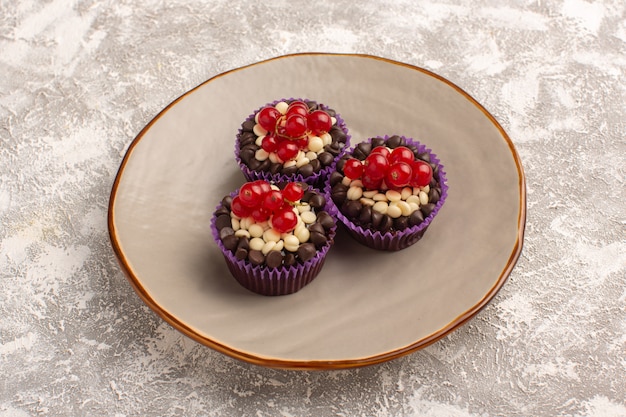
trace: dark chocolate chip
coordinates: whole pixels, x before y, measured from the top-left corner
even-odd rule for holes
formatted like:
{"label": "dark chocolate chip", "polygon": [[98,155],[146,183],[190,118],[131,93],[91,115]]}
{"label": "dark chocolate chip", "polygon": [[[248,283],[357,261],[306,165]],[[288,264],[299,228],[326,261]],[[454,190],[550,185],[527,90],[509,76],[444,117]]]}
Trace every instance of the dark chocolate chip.
{"label": "dark chocolate chip", "polygon": [[440,197],[440,191],[438,188],[434,187],[435,188],[430,188],[428,195],[429,197],[429,202],[435,204],[439,201]]}
{"label": "dark chocolate chip", "polygon": [[375,210],[372,210],[371,218],[372,226],[374,229],[378,229],[382,220],[383,214]]}
{"label": "dark chocolate chip", "polygon": [[313,166],[309,163],[302,166],[296,170],[305,178],[306,178],[314,174],[314,170]]}
{"label": "dark chocolate chip", "polygon": [[326,111],[328,115],[332,117],[336,117],[336,111],[334,109],[328,108],[323,109]]}
{"label": "dark chocolate chip", "polygon": [[255,134],[251,132],[247,132],[242,135],[239,140],[239,147],[242,148],[249,145],[255,144],[255,142],[257,138]]}
{"label": "dark chocolate chip", "polygon": [[325,234],[325,230],[323,226],[318,222],[315,222],[309,226],[309,230],[311,233],[315,232],[323,234]]}
{"label": "dark chocolate chip", "polygon": [[342,172],[343,172],[344,167],[347,159],[343,158],[340,158],[337,162],[336,166],[336,170]]}
{"label": "dark chocolate chip", "polygon": [[327,230],[331,229],[335,224],[335,222],[332,216],[325,211],[320,211],[317,215],[317,221]]}
{"label": "dark chocolate chip", "polygon": [[363,206],[363,207],[360,212],[359,218],[359,222],[363,225],[367,225],[371,223],[372,221],[372,208],[369,206]]}
{"label": "dark chocolate chip", "polygon": [[344,203],[347,197],[347,187],[341,183],[337,183],[331,190],[331,196],[334,202],[338,205],[340,205]]}
{"label": "dark chocolate chip", "polygon": [[427,152],[423,152],[418,155],[418,158],[426,162],[430,162],[430,154]]}
{"label": "dark chocolate chip", "polygon": [[384,146],[385,144],[385,142],[383,138],[380,137],[376,137],[371,140],[371,145],[372,149],[379,146]]}
{"label": "dark chocolate chip", "polygon": [[331,165],[334,160],[334,156],[331,153],[327,152],[323,152],[319,154],[317,159],[318,159],[323,166],[327,166]]}
{"label": "dark chocolate chip", "polygon": [[386,144],[388,147],[393,149],[399,147],[397,146],[402,146],[406,143],[404,139],[404,138],[401,137],[397,135],[393,135],[387,139]]}
{"label": "dark chocolate chip", "polygon": [[269,159],[265,159],[267,160],[262,161],[260,165],[257,169],[261,171],[269,171],[271,164],[272,164],[270,160]]}
{"label": "dark chocolate chip", "polygon": [[261,251],[257,250],[250,250],[248,253],[248,259],[252,265],[258,266],[263,264],[265,260],[265,257]]}
{"label": "dark chocolate chip", "polygon": [[300,200],[301,202],[305,202],[308,203],[311,197],[315,194],[317,193],[313,192],[315,191],[309,190],[305,192],[304,192],[303,196]]}
{"label": "dark chocolate chip", "polygon": [[219,231],[225,227],[231,227],[232,221],[231,223],[231,218],[229,214],[221,214],[216,217],[215,225]]}
{"label": "dark chocolate chip", "polygon": [[406,229],[409,225],[409,218],[406,216],[401,216],[393,220],[393,228],[396,230],[402,230]]}
{"label": "dark chocolate chip", "polygon": [[429,203],[420,207],[420,209],[424,215],[426,217],[427,217],[431,214],[435,207],[435,204]]}
{"label": "dark chocolate chip", "polygon": [[273,251],[269,251],[265,258],[265,262],[267,266],[271,268],[275,268],[281,266],[283,261],[283,257],[280,251],[276,251],[272,250]]}
{"label": "dark chocolate chip", "polygon": [[304,243],[299,246],[297,253],[299,258],[303,263],[311,259],[315,256],[316,252],[316,248],[314,244],[312,243]]}
{"label": "dark chocolate chip", "polygon": [[247,165],[248,165],[251,160],[254,159],[255,153],[254,149],[249,148],[245,148],[240,151],[239,156],[242,161]]}
{"label": "dark chocolate chip", "polygon": [[359,215],[363,205],[358,201],[354,200],[348,200],[343,203],[341,207],[341,211],[346,215],[346,217],[353,219],[353,218],[357,218]]}
{"label": "dark chocolate chip", "polygon": [[233,234],[234,235],[230,235],[223,237],[222,242],[225,248],[229,250],[234,252],[236,249],[238,244],[239,238]]}
{"label": "dark chocolate chip", "polygon": [[318,109],[318,103],[314,102],[316,101],[310,101],[309,100],[305,101],[305,103],[308,107],[310,112]]}
{"label": "dark chocolate chip", "polygon": [[215,216],[226,215],[230,216],[230,210],[227,208],[223,206],[219,206],[221,207],[217,208],[214,214]]}
{"label": "dark chocolate chip", "polygon": [[248,167],[252,170],[258,170],[262,163],[262,162],[253,157],[247,162]]}
{"label": "dark chocolate chip", "polygon": [[409,217],[409,225],[412,227],[418,225],[423,222],[424,218],[423,213],[419,210],[415,210]]}
{"label": "dark chocolate chip", "polygon": [[335,171],[331,173],[329,180],[331,186],[334,186],[342,181],[344,177],[340,172]]}
{"label": "dark chocolate chip", "polygon": [[249,248],[249,238],[244,236],[239,239],[238,245],[238,249],[244,249],[247,251]]}
{"label": "dark chocolate chip", "polygon": [[283,260],[283,264],[286,266],[290,266],[295,264],[296,263],[296,259],[294,254],[290,252],[288,252],[284,255]]}
{"label": "dark chocolate chip", "polygon": [[339,145],[335,142],[325,146],[324,149],[327,152],[335,156],[337,156],[340,152],[341,149]]}
{"label": "dark chocolate chip", "polygon": [[314,172],[318,172],[320,170],[321,166],[321,162],[317,158],[310,161],[310,164],[313,169]]}
{"label": "dark chocolate chip", "polygon": [[355,151],[357,151],[357,150],[361,152],[363,156],[363,158],[358,158],[361,159],[365,159],[365,157],[371,153],[372,147],[371,143],[367,142],[361,142],[356,146]]}
{"label": "dark chocolate chip", "polygon": [[282,172],[282,174],[287,175],[295,175],[298,170],[298,168],[294,165],[287,167],[283,167]]}
{"label": "dark chocolate chip", "polygon": [[248,250],[240,247],[236,249],[235,253],[235,257],[239,260],[243,260],[247,258],[248,254]]}
{"label": "dark chocolate chip", "polygon": [[333,142],[341,142],[345,143],[346,141],[346,135],[344,131],[336,125],[333,125],[328,133],[332,136]]}
{"label": "dark chocolate chip", "polygon": [[322,247],[327,243],[327,238],[325,234],[323,233],[315,232],[311,232],[310,235],[310,240],[317,248],[321,248]]}
{"label": "dark chocolate chip", "polygon": [[254,119],[249,119],[245,121],[244,121],[242,125],[242,130],[245,131],[252,131],[256,123]]}
{"label": "dark chocolate chip", "polygon": [[309,200],[309,205],[315,209],[319,209],[324,207],[326,204],[326,200],[324,196],[318,193],[315,193]]}
{"label": "dark chocolate chip", "polygon": [[222,240],[227,236],[232,235],[234,235],[234,230],[230,227],[225,227],[220,230],[219,235]]}
{"label": "dark chocolate chip", "polygon": [[389,216],[385,214],[383,214],[379,225],[378,228],[382,233],[388,232],[393,226],[393,219]]}
{"label": "dark chocolate chip", "polygon": [[270,165],[269,172],[272,174],[276,174],[280,173],[283,166],[281,163],[273,163]]}
{"label": "dark chocolate chip", "polygon": [[230,209],[230,208],[232,201],[233,198],[229,195],[228,195],[224,197],[221,202],[222,206],[228,209]]}

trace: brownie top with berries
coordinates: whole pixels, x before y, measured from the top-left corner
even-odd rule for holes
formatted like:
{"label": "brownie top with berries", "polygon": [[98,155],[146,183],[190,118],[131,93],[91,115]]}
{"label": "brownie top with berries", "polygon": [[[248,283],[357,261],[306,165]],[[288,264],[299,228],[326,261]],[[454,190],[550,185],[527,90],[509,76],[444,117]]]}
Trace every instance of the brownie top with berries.
{"label": "brownie top with berries", "polygon": [[431,161],[430,153],[417,143],[403,137],[395,135],[387,138],[377,137],[358,144],[338,161],[336,169],[331,175],[329,181],[331,198],[342,214],[356,225],[369,230],[391,233],[420,225],[434,210],[441,197],[442,191],[439,175],[439,165]]}
{"label": "brownie top with berries", "polygon": [[335,220],[325,211],[326,199],[321,193],[303,183],[291,182],[277,186],[262,179],[246,183],[234,194],[224,197],[214,214],[216,227],[225,250],[230,251],[239,261],[246,261],[255,266],[273,268],[295,266],[304,264],[315,256],[318,251],[331,244],[334,236]]}
{"label": "brownie top with berries", "polygon": [[242,124],[237,137],[236,151],[239,161],[251,171],[264,172],[269,175],[300,176],[304,179],[308,178],[331,166],[347,145],[349,138],[345,125],[335,110],[311,100],[298,100],[289,99],[274,102],[263,107],[247,118]]}

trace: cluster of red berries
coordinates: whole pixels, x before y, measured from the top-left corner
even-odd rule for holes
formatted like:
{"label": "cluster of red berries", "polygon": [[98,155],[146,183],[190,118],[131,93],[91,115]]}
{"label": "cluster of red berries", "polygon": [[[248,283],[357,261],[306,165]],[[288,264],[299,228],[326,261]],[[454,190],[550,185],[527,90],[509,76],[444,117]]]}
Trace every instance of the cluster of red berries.
{"label": "cluster of red berries", "polygon": [[307,148],[309,132],[317,137],[328,132],[332,126],[331,116],[324,110],[310,110],[307,104],[302,101],[294,101],[288,105],[284,116],[279,110],[272,106],[265,107],[258,112],[257,123],[268,132],[262,141],[261,147],[268,153],[274,152],[284,162],[295,158],[299,151]]}
{"label": "cluster of red berries", "polygon": [[387,187],[394,189],[402,188],[407,186],[420,187],[428,185],[432,179],[433,174],[432,167],[424,161],[415,158],[413,152],[405,146],[400,146],[390,151],[386,146],[379,146],[374,148],[364,161],[352,157],[346,161],[343,169],[345,176],[353,180],[360,179],[364,187],[368,189],[380,189],[383,181]]}
{"label": "cluster of red berries", "polygon": [[240,218],[251,217],[257,222],[262,222],[271,220],[272,227],[281,233],[287,233],[295,229],[299,219],[293,209],[293,205],[303,197],[304,193],[303,187],[298,183],[289,182],[282,190],[273,189],[268,181],[262,180],[257,180],[252,182],[248,182],[242,185],[237,196],[234,197],[231,203],[231,212]]}

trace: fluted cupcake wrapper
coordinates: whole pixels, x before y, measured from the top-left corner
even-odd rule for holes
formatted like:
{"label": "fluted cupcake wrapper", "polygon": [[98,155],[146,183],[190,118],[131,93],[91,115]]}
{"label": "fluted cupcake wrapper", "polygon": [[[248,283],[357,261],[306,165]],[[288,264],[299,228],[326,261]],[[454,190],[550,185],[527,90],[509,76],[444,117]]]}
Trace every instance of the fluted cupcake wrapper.
{"label": "fluted cupcake wrapper", "polygon": [[[319,249],[313,258],[302,264],[272,268],[264,266],[256,266],[245,260],[238,259],[233,253],[224,246],[219,236],[219,232],[216,225],[216,216],[213,214],[210,225],[214,239],[221,251],[227,266],[232,276],[245,288],[255,293],[266,296],[277,296],[295,293],[313,281],[319,274],[324,264],[326,256],[334,242],[337,223],[328,231],[326,245]],[[238,194],[238,190],[231,194],[232,198]],[[222,204],[216,205],[216,210],[220,208]],[[328,199],[325,210],[328,211]]]}
{"label": "fluted cupcake wrapper", "polygon": [[[402,136],[407,144],[416,146],[420,154],[424,153],[428,153],[430,157],[430,162],[438,165],[438,177],[441,188],[441,195],[432,212],[418,225],[398,231],[387,232],[373,231],[356,224],[346,217],[336,205],[332,199],[330,182],[327,182],[324,189],[325,197],[327,200],[328,212],[336,218],[340,223],[344,225],[349,234],[356,240],[364,245],[378,250],[395,251],[404,249],[418,242],[423,236],[445,202],[448,192],[448,186],[444,168],[435,154],[428,148],[419,142],[407,137]],[[346,153],[351,154],[356,146],[350,149]],[[383,136],[386,141],[390,136]],[[371,142],[372,138],[367,141]]]}
{"label": "fluted cupcake wrapper", "polygon": [[[327,177],[335,170],[335,164],[344,154],[349,147],[351,137],[345,122],[337,111],[334,116],[337,121],[336,125],[346,134],[346,140],[345,145],[334,159],[332,164],[307,177],[297,173],[292,175],[276,174],[266,171],[251,170],[240,158],[239,137],[242,133],[242,129],[239,129],[234,151],[236,160],[243,174],[247,181],[252,181],[261,179],[277,183],[281,183],[286,181],[299,182],[303,182],[322,190]],[[306,100],[299,98],[284,99],[276,100],[261,107],[245,119],[247,120],[254,116],[263,108],[267,106],[273,106],[282,101]],[[328,105],[320,104],[323,109],[328,109]]]}

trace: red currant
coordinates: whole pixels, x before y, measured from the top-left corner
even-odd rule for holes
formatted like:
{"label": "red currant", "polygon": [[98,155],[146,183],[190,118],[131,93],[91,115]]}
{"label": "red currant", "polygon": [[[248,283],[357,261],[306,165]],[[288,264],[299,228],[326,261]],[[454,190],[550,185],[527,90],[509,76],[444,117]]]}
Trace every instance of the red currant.
{"label": "red currant", "polygon": [[250,215],[255,221],[259,223],[262,222],[269,220],[271,214],[270,210],[264,207],[259,206],[252,209]]}
{"label": "red currant", "polygon": [[243,205],[240,200],[239,196],[235,196],[232,201],[231,204],[231,209],[232,213],[241,218],[248,217],[250,214],[251,210],[250,208]]}
{"label": "red currant", "polygon": [[299,148],[297,144],[293,141],[289,140],[284,140],[278,144],[276,152],[281,161],[287,161],[295,158],[299,152]]}
{"label": "red currant", "polygon": [[380,187],[382,183],[382,179],[374,179],[372,178],[368,175],[364,174],[361,179],[363,186],[367,189],[371,190],[375,190],[380,189]]}
{"label": "red currant", "polygon": [[266,194],[263,201],[263,206],[272,212],[276,212],[284,206],[284,198],[282,193],[278,190],[272,190]]}
{"label": "red currant", "polygon": [[389,166],[389,163],[386,157],[379,153],[375,153],[369,155],[365,160],[364,175],[367,175],[373,179],[382,179],[384,178]]}
{"label": "red currant", "polygon": [[251,208],[260,205],[262,201],[264,192],[261,186],[255,182],[248,182],[241,186],[239,193],[239,197],[241,204],[247,207]]}
{"label": "red currant", "polygon": [[361,161],[355,158],[349,158],[345,163],[343,169],[345,176],[351,179],[356,179],[360,178],[363,173],[364,169],[363,165]]}
{"label": "red currant", "polygon": [[394,188],[401,188],[406,186],[410,183],[412,176],[412,170],[411,166],[407,163],[402,161],[391,164],[385,176],[385,182],[389,187]]}
{"label": "red currant", "polygon": [[275,136],[269,134],[264,137],[262,141],[261,146],[267,153],[274,152],[277,150],[278,143]]}
{"label": "red currant", "polygon": [[308,127],[314,134],[318,136],[329,131],[332,126],[332,122],[331,118],[328,113],[322,110],[316,110],[308,115],[307,119],[308,123]]}
{"label": "red currant", "polygon": [[307,116],[309,112],[309,108],[308,107],[304,102],[300,101],[295,101],[290,104],[289,105],[286,114],[287,117],[293,114],[297,114],[301,115],[305,117]]}
{"label": "red currant", "polygon": [[292,114],[287,117],[285,127],[285,133],[290,137],[294,138],[298,138],[302,136],[306,133],[307,129],[307,121],[306,117],[300,114]]}
{"label": "red currant", "polygon": [[289,183],[283,188],[282,194],[286,200],[291,202],[295,202],[301,199],[304,194],[304,190],[300,184],[296,183]]}
{"label": "red currant", "polygon": [[375,154],[380,154],[387,158],[389,157],[390,153],[389,149],[384,146],[376,146],[370,153],[370,155]]}
{"label": "red currant", "polygon": [[431,166],[427,163],[421,160],[417,160],[412,163],[412,176],[410,184],[415,187],[420,187],[428,185],[432,179],[433,173]]}
{"label": "red currant", "polygon": [[270,183],[266,180],[264,180],[260,179],[253,182],[256,186],[260,187],[263,196],[272,190]]}
{"label": "red currant", "polygon": [[257,119],[259,124],[268,131],[273,131],[275,128],[278,120],[281,116],[280,112],[276,108],[272,107],[265,107],[259,111]]}
{"label": "red currant", "polygon": [[292,141],[298,146],[298,148],[303,150],[306,149],[308,150],[308,144],[309,140],[307,136],[305,136],[303,137]]}
{"label": "red currant", "polygon": [[391,151],[389,158],[388,158],[391,164],[398,162],[405,162],[409,164],[413,162],[415,158],[413,152],[408,148],[404,146],[399,146]]}
{"label": "red currant", "polygon": [[288,206],[275,213],[272,217],[272,225],[274,229],[281,233],[287,233],[295,229],[298,221],[298,218],[291,207],[292,206]]}

